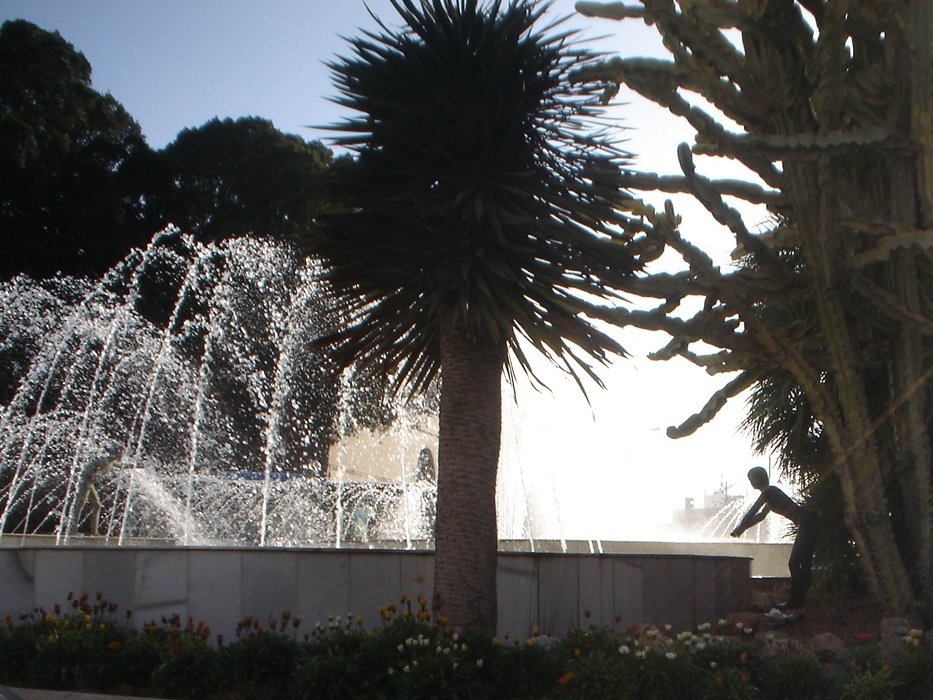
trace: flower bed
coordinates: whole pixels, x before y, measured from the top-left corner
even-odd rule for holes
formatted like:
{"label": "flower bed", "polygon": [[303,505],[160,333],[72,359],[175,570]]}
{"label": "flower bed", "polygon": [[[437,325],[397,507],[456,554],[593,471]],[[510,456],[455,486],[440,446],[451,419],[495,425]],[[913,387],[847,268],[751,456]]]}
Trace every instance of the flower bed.
{"label": "flower bed", "polygon": [[755,630],[740,616],[701,625],[697,630],[676,632],[665,626],[634,625],[620,635],[603,628],[578,629],[559,639],[533,630],[526,639],[507,639],[451,632],[443,618],[432,616],[423,598],[402,600],[381,609],[382,627],[367,631],[353,614],[309,627],[286,611],[275,620],[242,619],[234,640],[214,638],[205,622],[167,618],[147,624],[138,632],[125,622],[130,615],[99,595],[70,596],[66,606],[24,613],[18,620],[7,618],[0,632],[0,683],[27,687],[121,693],[174,698],[538,698],[627,698],[667,700],[719,698],[800,699],[912,698],[933,697],[933,655],[919,630],[907,630],[892,647],[872,635],[852,648],[817,637],[807,643],[777,631]]}

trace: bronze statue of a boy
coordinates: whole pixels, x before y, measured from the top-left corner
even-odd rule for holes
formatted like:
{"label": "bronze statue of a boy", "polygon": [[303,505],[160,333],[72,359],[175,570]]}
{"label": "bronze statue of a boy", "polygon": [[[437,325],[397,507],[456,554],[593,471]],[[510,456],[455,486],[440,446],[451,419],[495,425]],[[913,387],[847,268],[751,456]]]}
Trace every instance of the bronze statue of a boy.
{"label": "bronze statue of a boy", "polygon": [[790,595],[786,603],[778,606],[790,609],[799,609],[803,607],[812,576],[812,561],[819,534],[819,514],[812,509],[798,504],[779,488],[769,483],[768,471],[761,467],[754,467],[748,471],[748,478],[752,486],[762,493],[734,530],[730,533],[732,537],[739,537],[743,532],[761,521],[772,511],[789,519],[798,527],[788,564],[791,581]]}

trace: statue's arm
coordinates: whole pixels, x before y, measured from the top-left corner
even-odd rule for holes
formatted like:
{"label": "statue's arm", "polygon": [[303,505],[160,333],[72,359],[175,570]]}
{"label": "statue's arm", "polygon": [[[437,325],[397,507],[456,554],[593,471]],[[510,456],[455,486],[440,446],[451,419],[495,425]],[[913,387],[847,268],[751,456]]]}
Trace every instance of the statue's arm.
{"label": "statue's arm", "polygon": [[770,510],[766,503],[766,497],[763,492],[742,519],[739,524],[730,534],[733,537],[738,537],[748,529],[761,522],[768,514]]}

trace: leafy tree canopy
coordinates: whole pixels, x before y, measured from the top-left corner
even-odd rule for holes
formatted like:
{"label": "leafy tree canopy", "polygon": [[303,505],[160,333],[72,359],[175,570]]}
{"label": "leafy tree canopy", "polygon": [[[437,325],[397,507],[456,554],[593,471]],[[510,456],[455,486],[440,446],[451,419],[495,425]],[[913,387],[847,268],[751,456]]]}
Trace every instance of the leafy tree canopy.
{"label": "leafy tree canopy", "polygon": [[6,21],[0,29],[0,262],[0,275],[7,277],[20,270],[43,278],[57,273],[83,275],[100,273],[122,257],[139,238],[137,203],[122,172],[127,160],[148,149],[138,125],[113,96],[100,94],[91,87],[91,68],[86,58],[56,32],[48,32],[24,20]]}
{"label": "leafy tree canopy", "polygon": [[234,120],[214,118],[200,127],[183,130],[174,142],[156,154],[152,162],[154,190],[146,207],[151,229],[158,230],[171,223],[203,240],[217,239],[249,233],[281,237],[292,236],[306,230],[323,207],[321,180],[332,164],[332,153],[319,142],[306,142],[298,136],[282,133],[268,120],[257,117],[245,117]]}

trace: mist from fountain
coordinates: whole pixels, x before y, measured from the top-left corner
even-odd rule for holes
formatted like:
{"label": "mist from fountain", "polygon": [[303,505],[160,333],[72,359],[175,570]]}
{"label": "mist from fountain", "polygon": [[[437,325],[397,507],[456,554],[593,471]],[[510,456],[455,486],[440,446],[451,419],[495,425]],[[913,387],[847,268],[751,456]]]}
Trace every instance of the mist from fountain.
{"label": "mist from fountain", "polygon": [[[155,538],[186,544],[335,545],[375,540],[411,543],[431,538],[435,484],[431,478],[414,479],[414,469],[401,464],[380,479],[333,478],[347,472],[346,455],[330,446],[342,431],[354,428],[338,395],[340,383],[310,341],[328,327],[315,266],[281,244],[244,237],[206,245],[173,229],[156,235],[146,249],[134,251],[96,284],[66,278],[43,283],[21,276],[2,286],[3,309],[0,313],[3,358],[26,368],[0,416],[0,534],[50,534],[61,545],[94,529],[90,512],[99,500],[99,536],[112,543]],[[390,429],[396,442],[416,434],[402,411]]]}
{"label": "mist from fountain", "polygon": [[[729,537],[731,532],[737,527],[751,504],[750,500],[743,498],[727,501],[724,505],[704,522],[697,534],[702,539],[724,539]],[[770,524],[766,520],[758,523],[748,530],[748,534],[744,536],[746,540],[757,542],[765,542],[770,541]]]}

